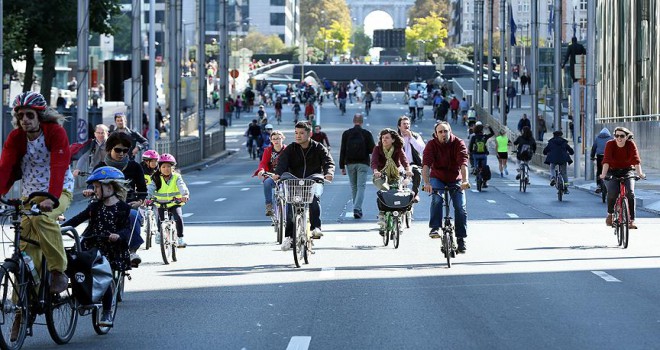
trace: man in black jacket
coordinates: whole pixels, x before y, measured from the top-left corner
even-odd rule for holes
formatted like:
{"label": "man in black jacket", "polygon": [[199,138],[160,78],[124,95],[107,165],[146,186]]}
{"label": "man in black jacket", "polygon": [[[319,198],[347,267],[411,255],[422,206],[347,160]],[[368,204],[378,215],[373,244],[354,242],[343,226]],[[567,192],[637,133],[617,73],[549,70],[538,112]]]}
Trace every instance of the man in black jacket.
{"label": "man in black jacket", "polygon": [[125,114],[120,112],[115,114],[115,126],[110,128],[110,134],[117,132],[122,132],[126,134],[130,137],[132,143],[130,148],[129,155],[130,160],[134,160],[139,151],[145,150],[149,147],[148,140],[139,133],[135,131],[128,128],[127,123],[127,119]]}
{"label": "man in black jacket", "polygon": [[[284,172],[290,172],[294,177],[303,178],[316,174],[322,174],[327,181],[333,181],[335,167],[334,162],[329,152],[326,147],[315,141],[311,140],[311,133],[312,129],[309,123],[300,121],[295,126],[295,142],[286,147],[278,159],[278,163],[275,172],[277,175],[273,177],[276,181]],[[313,201],[310,205],[310,224],[313,238],[318,239],[322,237],[321,226],[321,213],[319,195],[315,195]],[[290,206],[287,210],[287,223],[285,231],[286,238],[281,246],[283,250],[291,249],[293,230],[293,220]]]}
{"label": "man in black jacket", "polygon": [[339,165],[342,175],[348,175],[352,191],[353,213],[355,219],[359,219],[363,217],[362,204],[364,199],[365,185],[367,178],[371,172],[370,163],[370,156],[375,146],[374,140],[371,132],[362,128],[364,118],[362,114],[358,113],[353,116],[354,127],[345,131],[342,135],[340,153]]}

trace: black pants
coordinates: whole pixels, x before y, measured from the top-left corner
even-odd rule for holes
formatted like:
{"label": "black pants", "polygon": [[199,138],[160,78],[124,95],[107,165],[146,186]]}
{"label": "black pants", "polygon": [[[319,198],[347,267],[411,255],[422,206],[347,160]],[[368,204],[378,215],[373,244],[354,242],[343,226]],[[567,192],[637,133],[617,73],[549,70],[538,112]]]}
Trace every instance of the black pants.
{"label": "black pants", "polygon": [[599,177],[602,172],[602,163],[604,156],[605,155],[597,155],[596,160],[597,169],[596,176],[596,185],[599,186],[602,182],[602,181]]}
{"label": "black pants", "polygon": [[[317,228],[321,229],[321,213],[320,202],[319,197],[315,196],[314,195],[312,203],[309,204],[309,214],[310,230]],[[294,211],[292,205],[287,204],[287,220],[285,230],[285,237],[293,237]]]}
{"label": "black pants", "polygon": [[[177,235],[179,237],[183,237],[183,228],[182,211],[181,206],[175,206],[167,209],[171,218],[176,222]],[[163,218],[165,209],[161,208],[158,208],[158,214],[159,218]],[[161,220],[157,218],[158,231],[161,232]]]}
{"label": "black pants", "polygon": [[421,182],[421,172],[420,167],[416,165],[412,165],[411,168],[413,175],[412,183],[413,187],[413,194],[418,195],[419,190]]}
{"label": "black pants", "polygon": [[[607,212],[611,215],[614,211],[614,207],[616,200],[619,195],[619,181],[615,180],[605,181],[607,188]],[[630,215],[630,220],[635,220],[635,198],[634,191],[635,179],[627,179],[624,183],[626,190],[626,196],[628,200],[629,211]],[[619,173],[617,176],[621,176]]]}

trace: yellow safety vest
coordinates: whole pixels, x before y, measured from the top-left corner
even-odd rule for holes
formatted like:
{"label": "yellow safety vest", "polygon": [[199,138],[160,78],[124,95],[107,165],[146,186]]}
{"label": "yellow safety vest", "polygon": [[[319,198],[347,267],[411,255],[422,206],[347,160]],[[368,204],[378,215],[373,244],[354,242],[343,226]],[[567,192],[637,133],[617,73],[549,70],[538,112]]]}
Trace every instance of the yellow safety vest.
{"label": "yellow safety vest", "polygon": [[[159,190],[154,193],[154,197],[159,201],[167,201],[171,200],[176,197],[181,197],[182,195],[177,185],[179,175],[173,173],[168,184],[167,184],[162,175],[160,176],[161,186]],[[176,203],[169,203],[167,206],[168,208],[177,205]],[[183,205],[184,203],[179,204]]]}
{"label": "yellow safety vest", "polygon": [[145,178],[145,182],[147,186],[151,183],[152,179],[150,175],[145,174],[144,176]]}

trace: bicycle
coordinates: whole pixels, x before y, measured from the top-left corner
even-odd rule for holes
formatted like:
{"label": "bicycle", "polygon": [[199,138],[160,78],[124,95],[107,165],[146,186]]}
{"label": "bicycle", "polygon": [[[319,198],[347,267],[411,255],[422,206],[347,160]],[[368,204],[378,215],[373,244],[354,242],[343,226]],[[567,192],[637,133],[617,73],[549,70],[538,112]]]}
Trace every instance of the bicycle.
{"label": "bicycle", "polygon": [[257,139],[251,136],[248,136],[247,147],[248,152],[249,156],[253,159],[257,159],[257,155],[258,149],[259,148]]}
{"label": "bicycle", "polygon": [[[54,202],[54,207],[60,206],[58,199],[46,192],[34,192],[28,196],[27,200],[0,198],[0,202],[8,206],[0,215],[9,219],[14,232],[12,256],[4,261],[0,269],[0,293],[1,297],[0,336],[0,346],[4,349],[20,349],[28,335],[33,336],[33,326],[38,315],[45,315],[46,323],[51,338],[58,344],[67,344],[73,336],[78,321],[77,303],[73,295],[71,285],[63,292],[55,294],[49,292],[50,286],[50,273],[47,268],[46,260],[43,256],[40,267],[42,272],[40,278],[37,268],[20,248],[21,241],[31,244],[40,245],[35,241],[21,237],[21,221],[23,217],[43,215],[35,204],[28,210],[24,206],[30,204],[35,197],[46,197]],[[61,232],[74,239],[74,249],[80,252],[80,243],[76,232],[73,229]],[[16,330],[13,323],[18,323]]]}
{"label": "bicycle", "polygon": [[[401,182],[397,188],[389,190],[382,190],[377,192],[377,199],[378,209],[384,212],[385,227],[383,237],[384,246],[388,246],[390,238],[395,249],[398,249],[400,241],[400,236],[403,230],[402,226],[405,219],[408,229],[410,225],[408,214],[412,208],[414,195],[410,189],[403,187]],[[384,174],[381,178],[385,178]]]}
{"label": "bicycle", "polygon": [[177,204],[183,203],[180,199],[176,198],[170,201],[162,201],[154,200],[153,202],[159,209],[163,209],[163,218],[160,218],[161,225],[160,226],[160,242],[161,254],[165,265],[168,265],[170,261],[175,262],[177,261],[177,252],[178,246],[176,242],[177,236],[176,222],[171,217],[167,205],[172,203]]}
{"label": "bicycle", "polygon": [[[597,186],[600,191],[602,203],[606,203],[607,193],[607,187],[604,183],[604,180],[599,180]],[[602,163],[603,155],[598,155],[597,158],[591,158],[592,161],[596,160],[597,162],[597,166],[601,161]],[[597,172],[596,177],[598,180],[599,172],[598,174]],[[595,192],[598,193],[598,191]]]}
{"label": "bicycle", "polygon": [[153,205],[147,205],[145,204],[142,209],[142,214],[145,219],[145,230],[144,228],[145,236],[145,249],[149,250],[152,245],[152,241],[155,234],[157,234],[158,229],[156,219],[157,221],[157,216],[155,212],[155,209]]}
{"label": "bicycle", "polygon": [[520,169],[519,173],[520,177],[519,182],[519,191],[522,192],[526,192],[527,187],[529,184],[529,168],[528,161],[521,161],[520,164],[519,169]]}
{"label": "bicycle", "polygon": [[561,169],[565,168],[567,164],[557,164],[555,168],[555,186],[557,190],[557,197],[560,202],[563,201],[563,196],[566,192],[567,190],[567,186],[566,186],[564,181],[565,181],[561,173]]}
{"label": "bicycle", "polygon": [[619,181],[619,194],[617,197],[614,207],[614,211],[612,215],[612,227],[614,227],[614,233],[617,237],[618,246],[622,246],[624,249],[628,248],[630,223],[630,211],[625,184],[625,180],[632,179],[639,181],[640,177],[633,175],[628,175],[619,177],[610,175],[605,177],[605,180],[612,181]]}
{"label": "bicycle", "polygon": [[[271,215],[272,225],[274,228],[276,235],[277,244],[281,244],[282,242],[285,229],[286,219],[286,204],[284,196],[284,190],[281,184],[276,182],[274,193],[274,197],[273,215]],[[275,174],[267,172],[264,172],[262,176],[270,178]]]}
{"label": "bicycle", "polygon": [[285,173],[280,181],[283,185],[284,191],[284,199],[286,204],[291,205],[293,222],[293,233],[292,237],[293,245],[293,256],[296,267],[301,267],[301,258],[305,264],[309,264],[309,257],[313,253],[313,246],[309,224],[309,205],[313,201],[316,190],[316,185],[324,181],[322,175],[318,174],[313,175],[307,178],[295,178],[292,174]]}
{"label": "bicycle", "polygon": [[[450,205],[450,191],[456,191],[461,189],[458,185],[452,185],[448,186],[445,186],[442,190],[443,205],[445,214],[443,218],[442,233],[442,244],[441,251],[446,259],[448,268],[451,268],[451,259],[456,257],[457,249],[454,238],[455,238],[455,228],[452,221]],[[440,195],[439,190],[434,189],[433,194]]]}
{"label": "bicycle", "polygon": [[371,108],[371,102],[369,101],[365,101],[365,110],[366,116],[370,116],[369,115]]}

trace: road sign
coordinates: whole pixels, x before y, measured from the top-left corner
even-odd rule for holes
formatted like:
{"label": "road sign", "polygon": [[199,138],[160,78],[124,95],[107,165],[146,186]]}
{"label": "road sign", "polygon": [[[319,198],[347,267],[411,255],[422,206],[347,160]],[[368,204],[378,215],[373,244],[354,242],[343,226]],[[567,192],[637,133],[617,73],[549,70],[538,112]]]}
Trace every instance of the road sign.
{"label": "road sign", "polygon": [[235,79],[239,76],[239,71],[235,69],[234,69],[230,71],[230,76]]}

